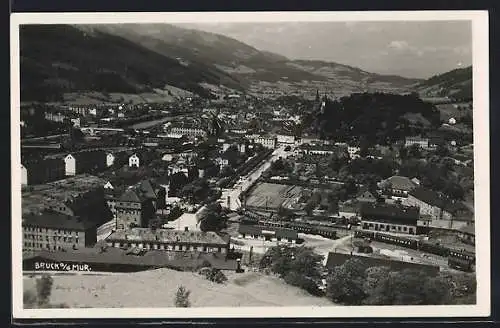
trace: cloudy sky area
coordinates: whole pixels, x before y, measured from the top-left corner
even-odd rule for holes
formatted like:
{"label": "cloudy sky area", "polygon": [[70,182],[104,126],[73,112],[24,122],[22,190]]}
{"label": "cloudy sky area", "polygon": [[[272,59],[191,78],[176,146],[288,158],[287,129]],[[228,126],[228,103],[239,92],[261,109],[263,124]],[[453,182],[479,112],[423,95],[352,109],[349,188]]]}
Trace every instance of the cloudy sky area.
{"label": "cloudy sky area", "polygon": [[286,56],[291,59],[306,59],[331,61],[358,67],[370,72],[385,74],[394,74],[408,77],[425,78],[457,68],[472,65],[472,36],[471,23],[467,21],[426,21],[424,22],[343,22],[253,23],[182,24],[183,26],[222,34],[237,39],[258,49],[270,51]]}

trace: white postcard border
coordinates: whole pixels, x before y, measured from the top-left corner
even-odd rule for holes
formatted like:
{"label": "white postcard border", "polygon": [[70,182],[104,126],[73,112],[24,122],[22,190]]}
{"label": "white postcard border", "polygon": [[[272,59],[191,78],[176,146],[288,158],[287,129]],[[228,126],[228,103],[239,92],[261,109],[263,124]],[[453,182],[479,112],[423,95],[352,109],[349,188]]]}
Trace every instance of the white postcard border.
{"label": "white postcard border", "polygon": [[[490,315],[490,213],[489,122],[489,66],[488,11],[412,11],[366,12],[253,12],[149,13],[28,13],[11,15],[11,112],[12,214],[12,257],[13,317],[18,319],[39,318],[243,318],[295,318],[316,317],[320,318],[377,317],[407,318],[414,317],[482,317]],[[320,307],[275,307],[187,308],[118,308],[106,309],[102,308],[68,309],[23,309],[22,290],[22,249],[20,159],[20,125],[19,26],[25,24],[100,24],[123,23],[169,23],[250,22],[336,21],[341,22],[368,21],[428,21],[472,20],[473,59],[474,161],[477,279],[477,305],[437,306],[342,306]]]}

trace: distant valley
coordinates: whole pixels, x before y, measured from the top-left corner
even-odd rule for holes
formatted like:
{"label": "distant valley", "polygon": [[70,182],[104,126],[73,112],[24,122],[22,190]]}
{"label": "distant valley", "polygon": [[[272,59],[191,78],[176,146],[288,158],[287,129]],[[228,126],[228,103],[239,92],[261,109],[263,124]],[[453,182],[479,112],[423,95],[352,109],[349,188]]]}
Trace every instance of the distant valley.
{"label": "distant valley", "polygon": [[466,93],[471,83],[471,69],[435,77],[425,81],[372,73],[357,68],[330,62],[303,60],[292,60],[280,55],[256,49],[234,39],[217,34],[182,28],[166,24],[138,25],[134,24],[73,26],[63,25],[25,26],[20,30],[21,50],[21,101],[81,102],[115,102],[168,101],[186,93],[208,97],[228,92],[243,92],[256,95],[292,94],[312,96],[318,91],[338,96],[359,92],[383,92],[402,93],[414,91],[442,96],[448,94]]}

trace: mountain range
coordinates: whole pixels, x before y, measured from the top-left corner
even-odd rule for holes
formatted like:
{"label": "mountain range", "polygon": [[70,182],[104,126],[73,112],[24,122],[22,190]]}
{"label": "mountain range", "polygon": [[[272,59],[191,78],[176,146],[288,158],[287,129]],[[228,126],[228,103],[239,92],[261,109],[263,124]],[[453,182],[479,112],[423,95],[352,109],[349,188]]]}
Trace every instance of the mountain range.
{"label": "mountain range", "polygon": [[[165,24],[114,24],[108,25],[27,25],[20,28],[21,101],[63,101],[67,94],[100,94],[101,99],[112,98],[112,94],[147,94],[167,98],[175,96],[176,91],[184,91],[208,97],[221,91],[238,92],[261,95],[270,90],[277,93],[293,93],[313,96],[318,91],[336,95],[343,95],[355,92],[372,92],[377,91],[399,93],[414,91],[430,92],[436,89],[442,93],[457,92],[456,86],[467,84],[456,79],[455,84],[445,82],[457,75],[434,77],[426,81],[395,76],[377,74],[364,71],[358,68],[331,62],[304,60],[292,60],[280,55],[256,49],[237,40],[222,35]],[[468,75],[466,71],[459,75],[462,79]]]}

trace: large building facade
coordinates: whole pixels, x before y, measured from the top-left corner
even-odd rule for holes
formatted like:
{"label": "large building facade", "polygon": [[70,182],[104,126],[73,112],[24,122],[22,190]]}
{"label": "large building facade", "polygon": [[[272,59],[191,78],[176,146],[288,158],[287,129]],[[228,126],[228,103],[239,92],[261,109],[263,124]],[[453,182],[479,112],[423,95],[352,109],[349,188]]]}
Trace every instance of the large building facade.
{"label": "large building facade", "polygon": [[365,203],[360,206],[361,223],[362,229],[370,230],[414,235],[420,232],[417,228],[419,217],[419,208],[393,204]]}
{"label": "large building facade", "polygon": [[25,215],[22,220],[23,238],[23,251],[37,251],[41,250],[54,251],[61,251],[74,250],[94,246],[97,240],[97,231],[96,224],[79,218],[53,212],[47,212],[37,215]]}

